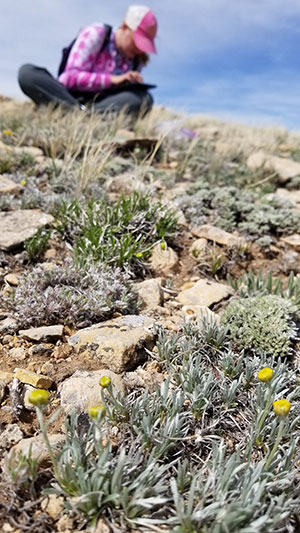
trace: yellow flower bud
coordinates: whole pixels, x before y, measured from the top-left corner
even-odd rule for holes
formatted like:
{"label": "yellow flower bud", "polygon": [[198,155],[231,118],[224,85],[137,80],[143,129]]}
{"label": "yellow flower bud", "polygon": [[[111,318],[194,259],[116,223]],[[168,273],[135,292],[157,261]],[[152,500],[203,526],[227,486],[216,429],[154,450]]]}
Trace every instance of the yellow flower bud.
{"label": "yellow flower bud", "polygon": [[104,377],[101,377],[99,381],[99,385],[103,388],[107,388],[111,383],[111,378],[107,376],[102,376]]}
{"label": "yellow flower bud", "polygon": [[136,256],[134,257],[141,258],[143,257],[143,253],[142,252],[138,252],[134,254]]}
{"label": "yellow flower bud", "polygon": [[160,248],[163,250],[167,249],[166,248],[166,242],[164,241],[163,240],[160,244]]}
{"label": "yellow flower bud", "polygon": [[8,130],[4,130],[3,133],[3,134],[7,135],[11,135],[14,133],[12,131],[7,129]]}
{"label": "yellow flower bud", "polygon": [[287,400],[278,400],[273,402],[273,409],[277,416],[282,417],[286,417],[289,413],[291,407],[291,403]]}
{"label": "yellow flower bud", "polygon": [[104,406],[103,405],[99,405],[97,406],[93,406],[88,410],[89,415],[92,419],[96,419],[100,418],[100,419],[104,418],[106,414],[106,410]]}
{"label": "yellow flower bud", "polygon": [[28,398],[28,401],[35,406],[39,407],[48,403],[50,395],[48,391],[41,389],[36,389],[31,392]]}
{"label": "yellow flower bud", "polygon": [[267,382],[271,381],[274,375],[274,371],[270,368],[266,367],[268,368],[264,368],[259,371],[257,377],[261,382]]}

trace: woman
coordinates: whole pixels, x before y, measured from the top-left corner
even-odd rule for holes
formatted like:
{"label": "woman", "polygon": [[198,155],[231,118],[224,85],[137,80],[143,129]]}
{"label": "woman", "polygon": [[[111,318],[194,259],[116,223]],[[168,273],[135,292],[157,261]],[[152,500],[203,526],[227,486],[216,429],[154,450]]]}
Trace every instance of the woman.
{"label": "woman", "polygon": [[147,62],[149,53],[156,53],[154,41],[157,30],[157,21],[152,11],[147,6],[129,6],[122,25],[115,31],[108,26],[98,24],[90,25],[81,31],[73,44],[64,69],[56,81],[46,69],[27,64],[22,66],[19,71],[19,84],[24,93],[28,96],[37,104],[47,104],[51,102],[69,107],[80,107],[85,110],[85,104],[92,103],[94,111],[119,111],[124,108],[131,113],[147,112],[152,107],[153,101],[152,97],[148,92],[148,86],[144,86],[140,71]]}

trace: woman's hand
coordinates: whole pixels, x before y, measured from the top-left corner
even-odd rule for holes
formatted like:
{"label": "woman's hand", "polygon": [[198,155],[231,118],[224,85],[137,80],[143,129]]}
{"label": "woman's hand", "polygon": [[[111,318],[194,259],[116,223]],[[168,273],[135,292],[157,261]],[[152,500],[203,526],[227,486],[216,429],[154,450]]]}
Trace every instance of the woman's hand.
{"label": "woman's hand", "polygon": [[111,85],[119,85],[125,82],[136,83],[141,83],[143,82],[143,78],[139,72],[135,71],[129,71],[125,73],[120,75],[111,75]]}

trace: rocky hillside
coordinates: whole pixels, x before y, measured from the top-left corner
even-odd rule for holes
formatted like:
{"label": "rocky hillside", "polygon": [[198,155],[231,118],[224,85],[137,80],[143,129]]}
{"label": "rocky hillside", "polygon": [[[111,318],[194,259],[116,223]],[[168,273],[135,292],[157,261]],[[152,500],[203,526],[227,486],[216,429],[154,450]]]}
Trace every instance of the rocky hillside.
{"label": "rocky hillside", "polygon": [[200,116],[187,117],[156,107],[148,116],[133,123],[125,116],[106,116],[44,108],[0,98],[0,526],[4,532],[81,531],[103,533],[161,531],[189,533],[298,531],[299,431],[300,246],[300,135],[284,130],[228,124]]}

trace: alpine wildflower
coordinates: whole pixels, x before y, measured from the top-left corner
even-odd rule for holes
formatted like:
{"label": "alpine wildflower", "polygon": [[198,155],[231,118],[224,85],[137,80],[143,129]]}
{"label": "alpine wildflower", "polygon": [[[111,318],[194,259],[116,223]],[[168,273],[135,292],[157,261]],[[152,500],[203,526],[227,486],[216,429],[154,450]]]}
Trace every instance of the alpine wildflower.
{"label": "alpine wildflower", "polygon": [[262,382],[267,382],[271,381],[274,375],[274,371],[270,368],[267,367],[262,369],[258,372],[257,378]]}
{"label": "alpine wildflower", "polygon": [[43,389],[36,389],[31,392],[28,398],[29,402],[36,407],[40,407],[47,404],[49,400],[50,395],[49,392]]}
{"label": "alpine wildflower", "polygon": [[291,403],[287,400],[281,399],[283,400],[278,400],[273,402],[273,408],[276,415],[282,418],[285,418],[289,413],[291,407]]}
{"label": "alpine wildflower", "polygon": [[106,388],[110,386],[111,382],[111,378],[107,376],[102,376],[104,377],[101,377],[99,381],[99,385],[103,388]]}
{"label": "alpine wildflower", "polygon": [[91,418],[96,420],[100,418],[100,419],[104,418],[106,414],[106,410],[104,406],[102,405],[96,405],[98,406],[94,406],[90,407],[88,411],[89,415]]}

